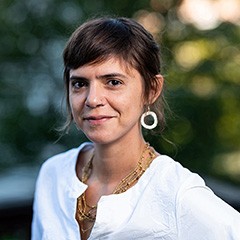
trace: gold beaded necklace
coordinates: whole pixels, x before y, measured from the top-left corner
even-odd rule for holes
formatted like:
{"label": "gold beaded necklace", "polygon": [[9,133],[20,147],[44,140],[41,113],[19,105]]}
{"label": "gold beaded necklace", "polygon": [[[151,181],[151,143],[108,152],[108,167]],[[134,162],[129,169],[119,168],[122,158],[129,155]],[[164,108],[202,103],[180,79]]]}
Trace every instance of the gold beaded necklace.
{"label": "gold beaded necklace", "polygon": [[[143,174],[149,166],[153,160],[155,156],[154,148],[153,150],[148,143],[147,143],[136,166],[134,170],[132,171],[125,177],[121,180],[112,193],[113,194],[119,194],[124,192],[134,185]],[[96,219],[96,217],[97,205],[91,206],[88,205],[86,199],[85,192],[77,198],[77,206],[76,219],[81,227],[81,230],[84,234],[92,228]],[[84,167],[83,169],[81,181],[86,184],[87,181],[92,171],[92,165],[94,154],[93,154],[88,162]],[[84,223],[91,227],[89,227],[85,229],[83,227]],[[149,156],[145,157],[144,156],[147,151]],[[144,160],[146,157],[146,161],[144,165]]]}

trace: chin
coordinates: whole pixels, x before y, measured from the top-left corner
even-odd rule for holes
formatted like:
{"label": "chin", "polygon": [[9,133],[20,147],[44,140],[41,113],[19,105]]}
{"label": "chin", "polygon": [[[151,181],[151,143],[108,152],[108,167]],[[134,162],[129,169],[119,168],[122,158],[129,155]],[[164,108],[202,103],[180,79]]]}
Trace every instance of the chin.
{"label": "chin", "polygon": [[114,140],[111,140],[109,136],[105,136],[105,138],[103,135],[99,136],[92,136],[86,135],[88,139],[92,142],[96,144],[104,144],[102,145],[108,144],[112,142],[114,142]]}

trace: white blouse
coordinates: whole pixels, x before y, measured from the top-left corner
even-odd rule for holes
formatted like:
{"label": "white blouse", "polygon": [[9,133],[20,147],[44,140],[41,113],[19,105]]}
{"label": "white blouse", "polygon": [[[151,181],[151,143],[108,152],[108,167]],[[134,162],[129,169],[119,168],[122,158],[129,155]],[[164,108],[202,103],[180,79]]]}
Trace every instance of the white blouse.
{"label": "white blouse", "polygon": [[[89,239],[109,239],[114,240],[139,239],[184,240],[240,240],[240,214],[230,206],[215,195],[205,184],[201,177],[191,172],[169,157],[162,154],[154,160],[146,171],[135,185],[124,193],[102,196],[98,203],[96,220]],[[88,187],[77,178],[75,169],[78,154],[85,145],[91,143],[84,143],[79,147],[53,157],[46,161],[41,168],[37,182],[34,203],[34,213],[32,225],[32,240],[75,240],[80,239],[80,234],[78,224],[75,218],[77,199]]]}

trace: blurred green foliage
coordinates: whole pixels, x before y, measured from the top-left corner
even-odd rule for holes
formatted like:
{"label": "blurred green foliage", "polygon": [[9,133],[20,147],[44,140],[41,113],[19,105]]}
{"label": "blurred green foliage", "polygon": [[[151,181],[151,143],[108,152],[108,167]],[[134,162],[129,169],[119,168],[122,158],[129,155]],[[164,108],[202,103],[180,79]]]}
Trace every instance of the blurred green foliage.
{"label": "blurred green foliage", "polygon": [[[190,24],[184,24],[179,17],[178,10],[181,1],[165,0],[140,0],[136,1],[124,0],[111,1],[107,0],[73,0],[69,1],[57,0],[1,0],[0,5],[0,100],[0,168],[12,167],[18,164],[39,164],[52,155],[80,144],[85,138],[80,134],[73,127],[68,135],[64,136],[56,142],[59,136],[54,129],[62,122],[63,80],[62,82],[63,65],[61,55],[65,44],[72,31],[81,23],[91,16],[110,15],[132,17],[147,24],[152,23],[151,27],[154,35],[162,47],[164,65],[163,70],[167,87],[166,98],[175,115],[168,114],[167,126],[164,137],[176,144],[177,149],[159,136],[147,137],[159,152],[171,155],[185,166],[197,172],[214,176],[221,176],[239,183],[240,167],[240,32],[240,26],[225,22],[210,30],[200,30]],[[231,167],[233,163],[237,167]]]}

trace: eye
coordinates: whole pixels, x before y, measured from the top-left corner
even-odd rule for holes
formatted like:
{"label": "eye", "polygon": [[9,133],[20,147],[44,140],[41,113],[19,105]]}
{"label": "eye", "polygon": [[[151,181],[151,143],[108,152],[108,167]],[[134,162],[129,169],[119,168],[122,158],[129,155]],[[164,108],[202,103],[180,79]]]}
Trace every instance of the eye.
{"label": "eye", "polygon": [[118,80],[114,79],[110,80],[109,79],[108,84],[111,86],[117,86],[122,84],[122,82]]}
{"label": "eye", "polygon": [[71,85],[72,85],[73,88],[77,90],[78,89],[80,89],[87,86],[87,82],[83,80],[73,80]]}

